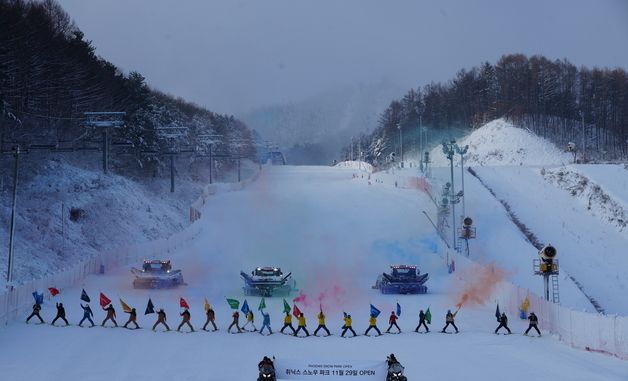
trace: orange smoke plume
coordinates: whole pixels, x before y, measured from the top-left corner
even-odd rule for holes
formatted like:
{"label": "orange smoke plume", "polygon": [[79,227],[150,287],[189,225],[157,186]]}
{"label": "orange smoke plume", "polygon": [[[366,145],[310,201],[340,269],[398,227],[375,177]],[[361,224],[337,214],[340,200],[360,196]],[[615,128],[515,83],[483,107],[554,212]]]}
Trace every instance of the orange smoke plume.
{"label": "orange smoke plume", "polygon": [[464,305],[471,306],[484,305],[489,299],[500,282],[505,279],[506,273],[505,271],[495,266],[495,264],[491,264],[487,266],[474,266],[473,269],[460,271],[460,282],[457,283],[456,306],[459,310]]}

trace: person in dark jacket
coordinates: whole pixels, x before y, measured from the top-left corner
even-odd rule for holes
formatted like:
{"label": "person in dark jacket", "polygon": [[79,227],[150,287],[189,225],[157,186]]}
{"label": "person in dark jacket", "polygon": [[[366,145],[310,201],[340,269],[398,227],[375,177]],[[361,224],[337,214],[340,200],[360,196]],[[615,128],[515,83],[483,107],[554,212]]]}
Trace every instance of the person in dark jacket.
{"label": "person in dark jacket", "polygon": [[82,327],[82,323],[86,320],[90,322],[92,327],[96,326],[95,325],[92,319],[93,313],[88,303],[85,306],[81,303],[80,305],[84,312],[83,317],[79,323],[79,327]]}
{"label": "person in dark jacket", "polygon": [[429,333],[429,329],[427,326],[426,322],[426,318],[425,314],[423,310],[420,310],[419,315],[419,323],[415,330],[415,332],[419,332],[420,327],[423,326],[425,327],[427,333],[428,331]]}
{"label": "person in dark jacket", "polygon": [[242,333],[242,331],[239,325],[239,312],[237,311],[235,311],[232,315],[233,320],[231,324],[229,325],[228,330],[227,332],[230,333],[231,328],[235,326],[237,328],[238,332],[238,333]]}
{"label": "person in dark jacket", "polygon": [[107,308],[103,308],[103,311],[106,311],[106,316],[101,325],[103,327],[104,327],[107,321],[111,320],[115,326],[116,327],[118,327],[117,323],[115,319],[116,315],[115,310],[112,304],[109,304]]}
{"label": "person in dark jacket", "polygon": [[194,329],[190,322],[191,316],[191,315],[188,309],[186,308],[181,314],[180,312],[180,316],[182,316],[182,320],[180,324],[177,329],[177,331],[181,331],[180,330],[184,324],[187,324],[191,331],[192,332],[194,332]]}
{"label": "person in dark jacket", "polygon": [[528,335],[529,331],[533,328],[537,331],[539,337],[542,334],[538,328],[538,317],[533,313],[535,312],[531,312],[528,318],[529,322],[529,326],[525,332],[524,335]]}
{"label": "person in dark jacket", "polygon": [[154,332],[156,329],[157,325],[161,324],[165,326],[167,331],[171,331],[166,321],[167,319],[165,311],[161,308],[157,313],[157,320],[153,326],[152,329]]}
{"label": "person in dark jacket", "polygon": [[134,323],[135,327],[134,329],[138,329],[140,328],[138,324],[137,323],[137,313],[135,308],[132,308],[129,312],[126,311],[124,312],[129,314],[129,318],[127,322],[125,323],[123,327],[128,329],[128,325],[132,323],[133,325]]}
{"label": "person in dark jacket", "polygon": [[507,324],[508,320],[508,319],[505,313],[502,313],[500,317],[499,318],[499,326],[496,328],[495,333],[497,334],[498,332],[502,327],[506,329],[510,335],[512,333]]}
{"label": "person in dark jacket", "polygon": [[258,369],[260,369],[264,366],[270,366],[274,371],[274,364],[272,360],[266,356],[264,356],[262,360],[258,364]]}
{"label": "person in dark jacket", "polygon": [[449,309],[446,315],[446,324],[442,331],[440,332],[445,333],[446,333],[446,330],[450,324],[455,328],[457,334],[459,331],[456,325],[455,324],[455,314],[450,311]]}
{"label": "person in dark jacket", "polygon": [[398,360],[397,360],[395,355],[393,354],[389,354],[391,355],[387,356],[387,363],[388,367],[389,367],[394,364],[399,364]]}
{"label": "person in dark jacket", "polygon": [[211,323],[213,327],[213,331],[219,330],[218,329],[215,323],[215,314],[214,310],[210,307],[209,307],[206,312],[207,319],[202,329],[206,331],[207,326]]}
{"label": "person in dark jacket", "polygon": [[55,325],[55,323],[58,319],[62,319],[66,324],[67,327],[69,324],[69,323],[65,317],[65,311],[64,307],[62,303],[56,303],[57,313],[56,317],[54,319],[51,324],[51,325]]}
{"label": "person in dark jacket", "polygon": [[387,333],[389,333],[393,326],[397,328],[399,333],[401,333],[401,330],[397,323],[398,316],[396,315],[394,311],[392,311],[390,316],[389,319],[389,326],[386,332]]}
{"label": "person in dark jacket", "polygon": [[26,324],[27,323],[29,322],[31,318],[36,317],[40,320],[40,324],[42,324],[45,322],[44,321],[40,315],[41,307],[42,306],[38,303],[35,303],[32,308],[32,312],[28,317],[26,320]]}

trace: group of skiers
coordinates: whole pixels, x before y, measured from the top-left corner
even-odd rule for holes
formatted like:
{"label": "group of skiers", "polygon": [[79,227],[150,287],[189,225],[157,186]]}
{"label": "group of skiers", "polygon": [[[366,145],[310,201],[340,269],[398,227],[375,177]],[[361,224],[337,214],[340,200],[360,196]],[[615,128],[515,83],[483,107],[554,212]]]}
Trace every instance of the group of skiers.
{"label": "group of skiers", "polygon": [[[244,331],[263,333],[266,328],[269,335],[273,333],[270,323],[270,315],[262,309],[261,313],[263,320],[259,332],[255,325],[253,312],[249,310],[245,315],[246,323],[240,328],[240,313],[236,310],[232,315],[232,321],[226,332],[242,333]],[[295,329],[292,323],[292,315],[286,310],[283,322],[283,326],[279,332],[283,334],[286,329],[290,329],[292,336],[298,336],[302,331],[306,338],[310,336],[304,315],[301,311],[297,316],[297,328]],[[111,303],[106,307],[101,308],[107,313],[100,326],[105,327],[110,320],[114,327],[118,327],[115,309]],[[89,304],[84,304],[79,304],[83,310],[83,317],[78,324],[79,328],[87,320],[93,328],[95,324],[92,319],[94,315]],[[194,328],[191,323],[191,313],[187,307],[180,314],[182,320],[176,330],[180,332],[184,325],[188,325],[189,331],[194,332]],[[322,329],[329,336],[330,332],[326,325],[326,316],[322,310],[317,315],[318,326],[312,334],[316,337]],[[353,328],[351,315],[344,313],[341,337],[345,337],[346,332],[351,332],[354,336],[358,336]],[[445,319],[445,325],[440,332],[447,333],[447,328],[451,325],[457,334],[459,330],[455,323],[456,312],[448,310]],[[206,320],[202,330],[206,331],[210,323],[214,331],[218,330],[215,320],[215,311],[209,306],[206,310]],[[125,311],[129,316],[123,327],[131,329],[130,325],[134,325],[134,329],[142,328],[137,324],[137,313],[135,307]],[[368,337],[370,331],[374,330],[378,336],[383,334],[377,326],[377,315],[371,313],[368,321],[369,325],[363,334]],[[170,331],[167,321],[166,312],[160,308],[157,312],[157,319],[152,328],[154,332],[160,324],[164,326],[166,330]],[[430,331],[427,325],[431,323],[425,311],[419,310],[419,323],[413,332],[419,332],[420,328],[424,327],[426,333]],[[63,303],[56,303],[57,314],[50,324],[54,325],[59,319],[69,325]],[[397,333],[401,333],[401,329],[397,323],[398,315],[392,310],[388,320],[389,326],[385,333],[390,333],[393,328],[397,328]],[[511,330],[508,326],[508,319],[505,313],[498,314],[497,319],[499,324],[495,331],[496,335],[502,327],[510,334]],[[533,328],[540,335],[537,316],[533,312],[528,316],[529,326],[524,334],[527,335]],[[39,319],[41,324],[45,322],[40,314],[42,306],[36,302],[33,306],[31,315],[26,319],[26,324],[34,317]]]}

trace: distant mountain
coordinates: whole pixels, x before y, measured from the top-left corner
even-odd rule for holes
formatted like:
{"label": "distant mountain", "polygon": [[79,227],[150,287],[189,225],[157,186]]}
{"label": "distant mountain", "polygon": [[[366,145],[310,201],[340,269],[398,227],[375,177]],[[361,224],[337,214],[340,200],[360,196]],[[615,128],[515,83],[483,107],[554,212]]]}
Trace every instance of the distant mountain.
{"label": "distant mountain", "polygon": [[371,131],[377,127],[379,117],[393,99],[398,98],[405,92],[403,88],[385,80],[376,83],[336,88],[298,102],[259,108],[238,117],[249,127],[258,132],[262,138],[279,146],[285,152],[289,164],[326,164],[339,157],[341,148],[349,143],[352,137]]}

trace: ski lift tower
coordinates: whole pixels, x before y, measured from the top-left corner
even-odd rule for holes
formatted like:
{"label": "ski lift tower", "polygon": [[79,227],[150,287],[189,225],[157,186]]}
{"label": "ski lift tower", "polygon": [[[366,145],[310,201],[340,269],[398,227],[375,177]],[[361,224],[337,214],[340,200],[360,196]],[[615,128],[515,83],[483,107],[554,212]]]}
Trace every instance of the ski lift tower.
{"label": "ski lift tower", "polygon": [[102,132],[103,173],[108,174],[109,142],[109,132],[111,129],[124,128],[124,121],[123,119],[126,114],[125,112],[85,112],[84,114],[85,120],[84,125],[89,128],[100,129]]}
{"label": "ski lift tower", "polygon": [[557,250],[549,244],[541,249],[538,253],[539,258],[533,260],[533,266],[534,274],[537,275],[543,276],[544,284],[544,296],[546,300],[555,303],[559,303],[559,287],[558,282],[559,266],[557,258],[556,260]]}
{"label": "ski lift tower", "polygon": [[188,127],[173,126],[171,127],[159,127],[154,129],[157,133],[158,139],[166,141],[168,147],[167,151],[160,153],[170,157],[170,174],[171,184],[170,191],[172,194],[175,190],[175,185],[174,174],[175,170],[174,165],[174,157],[182,153],[189,153],[196,152],[193,150],[181,150],[177,142],[177,141],[188,135]]}
{"label": "ski lift tower", "polygon": [[[203,144],[207,151],[207,155],[209,158],[210,165],[209,166],[209,183],[213,185],[213,145],[222,141],[215,138],[220,138],[224,135],[214,134],[202,134],[197,136],[198,142]],[[200,154],[198,156],[206,156]],[[201,151],[205,151],[203,148]]]}

